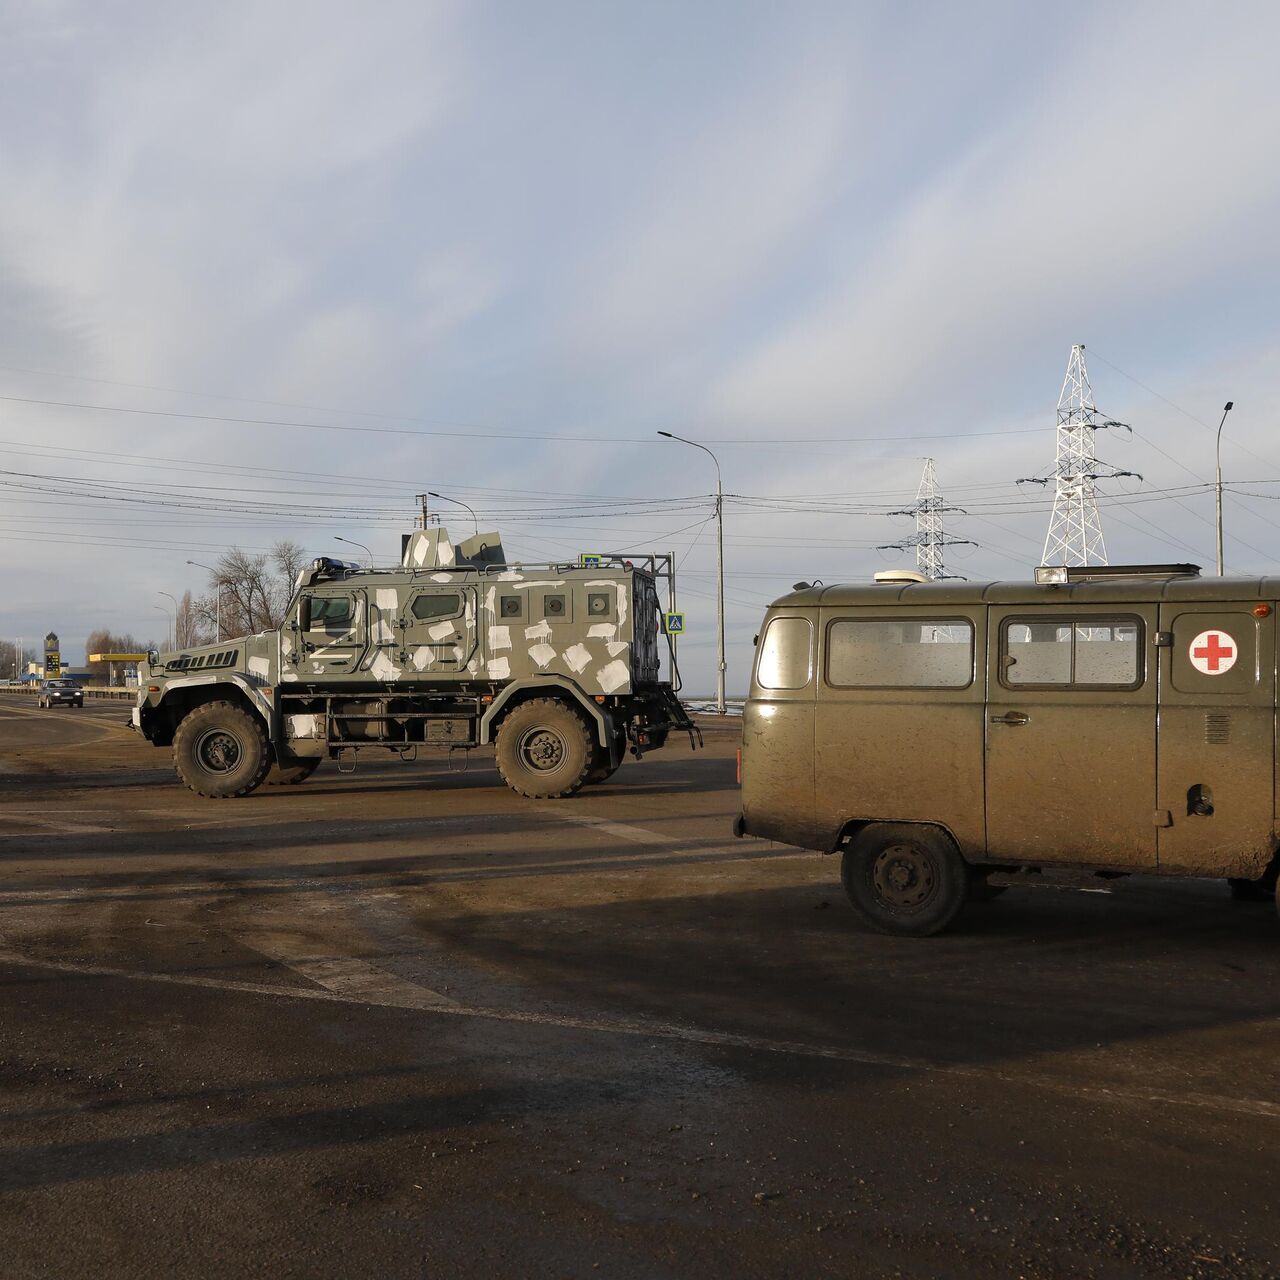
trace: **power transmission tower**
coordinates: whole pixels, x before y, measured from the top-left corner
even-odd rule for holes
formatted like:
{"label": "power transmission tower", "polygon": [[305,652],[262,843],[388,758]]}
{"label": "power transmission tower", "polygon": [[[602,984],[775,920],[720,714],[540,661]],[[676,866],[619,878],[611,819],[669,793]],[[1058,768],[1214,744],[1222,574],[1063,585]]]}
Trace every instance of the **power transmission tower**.
{"label": "power transmission tower", "polygon": [[976,545],[969,540],[953,538],[945,533],[943,518],[945,513],[964,514],[959,508],[947,506],[938,490],[933,458],[925,458],[922,476],[914,505],[907,509],[888,514],[913,516],[916,523],[916,533],[898,543],[883,545],[880,550],[915,550],[918,571],[928,580],[938,580],[960,576],[946,573],[944,563],[944,548],[956,545]]}
{"label": "power transmission tower", "polygon": [[1047,565],[1083,566],[1108,563],[1096,495],[1096,481],[1124,477],[1143,477],[1098,460],[1095,454],[1095,431],[1115,427],[1131,430],[1126,424],[1102,417],[1097,410],[1085,364],[1083,343],[1073,346],[1057,408],[1055,467],[1051,477],[1022,479],[1017,483],[1055,484],[1055,497],[1041,563]]}

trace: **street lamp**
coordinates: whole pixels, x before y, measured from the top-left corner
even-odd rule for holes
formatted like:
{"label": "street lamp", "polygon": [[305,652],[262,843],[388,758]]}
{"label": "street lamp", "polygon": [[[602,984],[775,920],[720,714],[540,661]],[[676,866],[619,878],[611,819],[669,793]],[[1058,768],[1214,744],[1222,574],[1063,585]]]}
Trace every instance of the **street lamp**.
{"label": "street lamp", "polygon": [[1223,576],[1224,572],[1223,502],[1223,487],[1221,463],[1221,446],[1222,432],[1227,414],[1233,407],[1233,401],[1229,401],[1225,404],[1217,434],[1216,445],[1216,532],[1217,576]]}
{"label": "street lamp", "polygon": [[172,640],[174,649],[177,649],[178,645],[177,628],[180,609],[179,603],[176,597],[167,591],[158,591],[158,594],[164,595],[172,601],[174,606],[174,616]]}
{"label": "street lamp", "polygon": [[[171,615],[167,607],[163,606],[153,605],[153,608],[163,613],[166,619],[167,629],[168,627]],[[173,622],[174,628],[176,631],[176,616]],[[168,645],[168,634],[166,634],[166,645]],[[169,652],[172,652],[172,648],[170,648]]]}
{"label": "street lamp", "polygon": [[215,643],[221,643],[221,597],[223,586],[217,575],[218,571],[212,567],[202,563],[187,559],[186,563],[191,566],[204,568],[214,575],[215,587],[215,614],[216,638]]}
{"label": "street lamp", "polygon": [[428,491],[428,496],[460,506],[467,510],[470,514],[473,521],[474,529],[476,536],[479,536],[478,520],[474,511],[469,505],[460,501],[432,491]]}
{"label": "street lamp", "polygon": [[723,495],[720,466],[716,455],[704,445],[666,431],[657,431],[660,436],[695,447],[707,453],[715,463],[717,481],[715,511],[717,526],[717,651],[718,662],[716,703],[718,713],[724,715],[726,711],[725,694],[726,663],[725,658],[724,558],[723,527]]}
{"label": "street lamp", "polygon": [[365,551],[369,558],[369,563],[371,570],[373,567],[373,557],[371,552],[366,546],[355,541],[338,535],[334,535],[335,540],[343,542],[349,545],[355,545]]}

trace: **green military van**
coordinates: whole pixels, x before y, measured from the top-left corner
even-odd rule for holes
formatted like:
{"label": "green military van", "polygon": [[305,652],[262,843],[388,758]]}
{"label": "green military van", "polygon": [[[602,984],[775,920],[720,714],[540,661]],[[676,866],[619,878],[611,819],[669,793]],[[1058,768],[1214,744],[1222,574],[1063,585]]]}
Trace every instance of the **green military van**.
{"label": "green military van", "polygon": [[991,874],[1061,867],[1085,868],[1103,875],[1132,873],[1225,878],[1238,898],[1274,893],[1277,876],[1276,697],[1278,579],[1201,578],[1193,565],[1037,569],[1035,582],[931,582],[899,572],[867,585],[799,586],[770,606],[761,631],[743,728],[741,833],[843,854],[843,882],[855,911],[867,925],[885,932],[924,936],[945,929],[968,898],[992,895]]}

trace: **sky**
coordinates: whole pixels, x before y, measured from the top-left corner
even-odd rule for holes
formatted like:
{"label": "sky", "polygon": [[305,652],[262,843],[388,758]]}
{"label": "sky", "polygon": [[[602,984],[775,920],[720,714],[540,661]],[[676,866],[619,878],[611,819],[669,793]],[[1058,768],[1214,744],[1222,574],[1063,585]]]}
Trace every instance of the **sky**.
{"label": "sky", "polygon": [[[664,429],[709,445],[724,477],[729,693],[743,692],[762,610],[796,580],[859,580],[912,558],[880,547],[904,538],[923,457],[934,457],[956,545],[947,568],[970,579],[1025,578],[1041,557],[1052,491],[1016,483],[1051,469],[1056,402],[1072,343],[1083,343],[1099,409],[1134,428],[1097,433],[1100,457],[1138,475],[1099,486],[1110,561],[1192,560],[1213,567],[1213,438],[1224,401],[1236,402],[1223,438],[1228,570],[1274,573],[1279,511],[1280,102],[1274,71],[1280,12],[1274,5],[811,3],[340,3],[100,4],[0,2],[0,634],[30,641],[54,629],[73,663],[95,627],[163,640],[166,596],[207,585],[195,561],[292,537],[313,554],[352,554],[334,536],[366,543],[379,564],[392,564],[424,490],[455,496],[501,533],[510,558],[544,561],[596,550],[674,551],[688,634],[680,649],[686,692],[713,688],[715,616],[714,466],[705,454],[657,436]],[[466,511],[435,502],[458,539],[471,530]]]}

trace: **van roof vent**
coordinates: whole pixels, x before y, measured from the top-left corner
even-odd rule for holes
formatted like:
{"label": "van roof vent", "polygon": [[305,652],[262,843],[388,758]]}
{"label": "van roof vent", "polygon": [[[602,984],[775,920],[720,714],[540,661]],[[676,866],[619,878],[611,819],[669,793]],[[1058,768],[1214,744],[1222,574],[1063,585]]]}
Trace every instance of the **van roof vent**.
{"label": "van roof vent", "polygon": [[915,571],[903,569],[892,569],[874,573],[874,582],[882,584],[901,584],[924,583],[929,580],[922,574]]}
{"label": "van roof vent", "polygon": [[1200,566],[1188,563],[1173,564],[1068,566],[1040,566],[1035,569],[1035,583],[1045,585],[1132,578],[1155,579],[1167,579],[1186,576],[1199,577]]}

